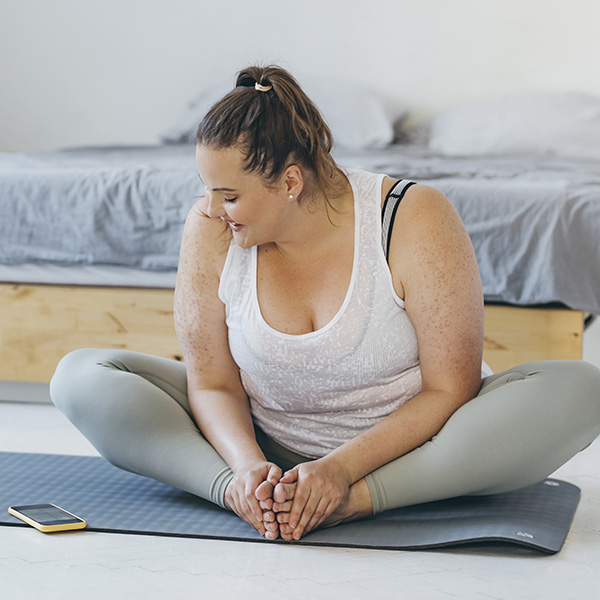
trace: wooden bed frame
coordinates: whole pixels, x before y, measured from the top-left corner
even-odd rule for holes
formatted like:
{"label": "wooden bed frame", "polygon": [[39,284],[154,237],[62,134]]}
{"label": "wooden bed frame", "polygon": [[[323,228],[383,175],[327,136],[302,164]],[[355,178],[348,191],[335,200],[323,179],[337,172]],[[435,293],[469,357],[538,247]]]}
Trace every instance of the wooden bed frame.
{"label": "wooden bed frame", "polygon": [[[10,382],[26,382],[45,383],[49,381],[60,358],[73,349],[85,347],[106,347],[127,349],[182,360],[173,325],[173,290],[156,289],[8,284],[0,284],[0,380]],[[532,360],[553,359],[581,359],[584,313],[567,309],[527,308],[487,304],[485,311],[484,359],[495,372]]]}

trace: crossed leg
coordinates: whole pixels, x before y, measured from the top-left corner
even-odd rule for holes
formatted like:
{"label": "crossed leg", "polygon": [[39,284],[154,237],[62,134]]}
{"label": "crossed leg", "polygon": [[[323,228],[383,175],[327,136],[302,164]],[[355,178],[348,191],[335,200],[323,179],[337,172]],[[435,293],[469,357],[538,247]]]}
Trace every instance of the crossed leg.
{"label": "crossed leg", "polygon": [[[372,503],[371,513],[426,502],[464,495],[486,495],[512,491],[541,481],[594,441],[600,433],[600,370],[582,361],[546,361],[521,365],[485,379],[478,395],[458,410],[432,440],[371,473],[351,487],[348,497],[320,526],[330,526],[365,516],[365,488]],[[278,484],[273,491],[273,510],[276,514],[282,539],[295,539],[289,519],[298,482]]]}
{"label": "crossed leg", "polygon": [[[592,442],[600,433],[600,370],[582,361],[552,361],[526,364],[485,379],[477,397],[459,409],[437,435],[424,445],[383,466],[353,485],[347,498],[321,525],[326,526],[356,518],[364,512],[365,487],[370,493],[373,512],[465,494],[492,494],[518,489],[543,479]],[[88,349],[72,353],[63,359],[51,384],[51,394],[57,405],[109,461],[125,469],[154,478],[224,506],[225,489],[233,477],[231,469],[203,437],[193,421],[187,397],[185,366],[181,363],[125,351]],[[288,520],[298,482],[275,485],[261,484],[257,490],[268,539],[294,539]],[[308,459],[282,448],[263,434],[256,439],[269,459],[287,470]]]}

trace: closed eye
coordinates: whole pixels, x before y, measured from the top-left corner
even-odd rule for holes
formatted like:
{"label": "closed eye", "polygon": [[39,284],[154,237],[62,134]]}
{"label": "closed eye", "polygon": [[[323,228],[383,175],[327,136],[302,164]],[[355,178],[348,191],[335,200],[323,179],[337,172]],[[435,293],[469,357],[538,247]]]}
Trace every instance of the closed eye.
{"label": "closed eye", "polygon": [[225,202],[233,203],[234,202],[237,200],[237,197],[231,198],[227,198],[225,197],[223,198]]}

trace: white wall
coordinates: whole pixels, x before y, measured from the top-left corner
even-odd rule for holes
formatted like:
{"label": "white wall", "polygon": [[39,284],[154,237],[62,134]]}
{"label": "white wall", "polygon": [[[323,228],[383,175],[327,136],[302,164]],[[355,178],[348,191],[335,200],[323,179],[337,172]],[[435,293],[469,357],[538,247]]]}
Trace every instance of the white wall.
{"label": "white wall", "polygon": [[232,80],[236,70],[253,62],[275,62],[294,70],[312,70],[321,74],[332,73],[367,84],[382,94],[389,106],[408,106],[417,120],[445,106],[469,99],[509,92],[548,89],[572,89],[600,93],[600,2],[596,0],[305,0],[293,2],[279,0],[0,0],[0,150],[44,150],[63,146],[120,143],[156,143],[159,133],[177,117],[187,102],[212,81]]}

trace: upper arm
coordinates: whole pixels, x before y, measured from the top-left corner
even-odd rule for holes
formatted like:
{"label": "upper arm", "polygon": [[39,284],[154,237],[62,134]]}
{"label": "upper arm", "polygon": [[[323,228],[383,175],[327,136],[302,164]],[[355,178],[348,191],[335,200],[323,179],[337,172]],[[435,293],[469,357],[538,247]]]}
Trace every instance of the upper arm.
{"label": "upper arm", "polygon": [[186,221],[182,240],[175,292],[174,311],[176,332],[186,365],[189,395],[200,389],[217,389],[245,395],[239,377],[239,370],[231,355],[229,347],[224,305],[218,295],[220,276],[225,260],[229,243],[223,232],[221,223],[201,215],[195,206],[190,212]]}
{"label": "upper arm", "polygon": [[424,390],[435,389],[449,392],[460,401],[466,401],[475,395],[480,384],[483,337],[483,298],[477,262],[471,242],[456,210],[443,194],[427,186],[415,185],[409,189],[399,207],[392,234],[389,263],[396,291],[404,300],[407,313],[416,330]]}

